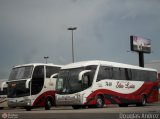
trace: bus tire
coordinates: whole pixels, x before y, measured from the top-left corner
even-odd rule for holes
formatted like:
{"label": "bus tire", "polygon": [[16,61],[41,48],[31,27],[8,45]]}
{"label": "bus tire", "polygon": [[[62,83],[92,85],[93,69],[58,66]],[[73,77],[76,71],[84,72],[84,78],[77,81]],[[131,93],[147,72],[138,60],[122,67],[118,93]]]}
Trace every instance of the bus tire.
{"label": "bus tire", "polygon": [[119,104],[119,107],[128,107],[128,104],[127,104],[121,103],[123,104]]}
{"label": "bus tire", "polygon": [[75,109],[80,109],[82,107],[79,105],[73,105],[72,108]]}
{"label": "bus tire", "polygon": [[147,99],[145,95],[142,95],[140,101],[141,102],[135,105],[139,106],[145,106],[147,102]]}
{"label": "bus tire", "polygon": [[4,109],[4,107],[0,107],[0,110]]}
{"label": "bus tire", "polygon": [[103,108],[104,106],[104,101],[102,96],[98,95],[96,98],[96,107],[99,108]]}
{"label": "bus tire", "polygon": [[95,108],[95,105],[88,105],[88,108]]}
{"label": "bus tire", "polygon": [[50,99],[48,97],[45,102],[45,110],[50,110],[51,106],[52,108],[52,103]]}
{"label": "bus tire", "polygon": [[25,107],[26,111],[31,111],[31,107],[26,107],[26,109]]}

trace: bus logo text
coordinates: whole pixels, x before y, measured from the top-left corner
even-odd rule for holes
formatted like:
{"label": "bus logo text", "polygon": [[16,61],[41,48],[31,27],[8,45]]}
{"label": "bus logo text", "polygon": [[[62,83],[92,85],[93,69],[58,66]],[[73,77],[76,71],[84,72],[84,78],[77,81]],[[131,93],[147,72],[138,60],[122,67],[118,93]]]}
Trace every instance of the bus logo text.
{"label": "bus logo text", "polygon": [[121,88],[134,89],[135,87],[135,85],[130,83],[131,82],[127,82],[123,83],[118,81],[116,85],[116,88]]}

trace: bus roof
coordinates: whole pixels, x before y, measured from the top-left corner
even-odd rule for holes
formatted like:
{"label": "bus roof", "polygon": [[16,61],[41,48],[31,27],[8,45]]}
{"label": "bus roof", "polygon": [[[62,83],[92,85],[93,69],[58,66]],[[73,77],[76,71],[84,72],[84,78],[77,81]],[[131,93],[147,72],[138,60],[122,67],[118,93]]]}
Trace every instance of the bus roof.
{"label": "bus roof", "polygon": [[19,65],[12,67],[15,68],[25,66],[32,66],[30,65],[35,66],[41,65],[48,66],[63,67],[61,66],[63,65],[58,65],[50,63],[45,64],[47,63],[28,63],[30,64],[25,64]]}
{"label": "bus roof", "polygon": [[62,69],[68,69],[80,67],[83,67],[91,65],[100,65],[100,64],[104,66],[116,67],[125,68],[137,69],[142,70],[157,71],[156,69],[147,68],[143,68],[138,66],[128,64],[113,62],[107,61],[95,60],[92,60],[88,61],[83,61],[69,64],[62,66],[61,70]]}

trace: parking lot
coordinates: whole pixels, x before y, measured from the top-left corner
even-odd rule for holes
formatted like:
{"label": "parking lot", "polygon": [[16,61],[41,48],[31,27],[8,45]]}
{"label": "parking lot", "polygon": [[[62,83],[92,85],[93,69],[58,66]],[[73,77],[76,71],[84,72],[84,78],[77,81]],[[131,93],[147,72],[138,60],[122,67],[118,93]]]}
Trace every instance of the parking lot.
{"label": "parking lot", "polygon": [[[147,104],[146,106],[141,107],[137,107],[133,105],[132,105],[128,107],[119,107],[116,105],[109,105],[104,108],[100,108],[98,109],[94,108],[90,109],[85,109],[73,110],[72,107],[53,107],[51,110],[47,110],[47,111],[42,108],[32,109],[32,111],[27,111],[24,109],[17,109],[19,108],[12,109],[8,109],[0,110],[0,114],[2,115],[7,114],[8,118],[28,119],[34,118],[39,119],[49,119],[47,118],[54,119],[60,118],[65,119],[76,119],[85,118],[89,119],[90,118],[95,119],[99,118],[100,119],[106,119],[106,117],[113,119],[128,118],[128,116],[133,116],[136,118],[134,119],[138,118],[142,119],[146,117],[144,116],[158,116],[159,119],[160,117],[160,102],[156,102],[158,103]],[[137,114],[137,118],[136,116]],[[148,115],[149,114],[151,115]]]}

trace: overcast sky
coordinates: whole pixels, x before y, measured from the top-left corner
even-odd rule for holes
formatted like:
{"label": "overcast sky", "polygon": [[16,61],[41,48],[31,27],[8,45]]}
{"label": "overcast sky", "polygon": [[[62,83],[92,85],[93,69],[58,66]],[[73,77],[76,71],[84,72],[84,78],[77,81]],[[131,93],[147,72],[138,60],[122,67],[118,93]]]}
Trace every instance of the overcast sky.
{"label": "overcast sky", "polygon": [[49,56],[48,62],[56,64],[66,64],[72,62],[71,53],[71,31],[66,30],[69,27],[78,27],[74,34],[75,61],[90,60],[94,60],[96,59],[113,61],[138,65],[138,54],[133,52],[126,52],[130,50],[130,35],[137,35],[151,40],[152,54],[144,54],[145,63],[155,60],[160,60],[160,0],[0,0],[0,79],[8,78],[10,70],[13,66],[20,64],[35,62],[45,62],[43,56]]}

